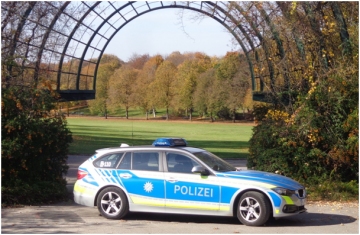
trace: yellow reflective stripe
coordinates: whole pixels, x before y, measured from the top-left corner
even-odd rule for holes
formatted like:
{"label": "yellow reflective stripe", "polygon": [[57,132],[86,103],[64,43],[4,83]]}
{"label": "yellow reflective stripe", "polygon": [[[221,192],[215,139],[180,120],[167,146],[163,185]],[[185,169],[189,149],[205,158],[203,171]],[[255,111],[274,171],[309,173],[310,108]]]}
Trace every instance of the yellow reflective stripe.
{"label": "yellow reflective stripe", "polygon": [[222,211],[229,211],[230,210],[230,206],[220,205],[220,206],[219,210]]}
{"label": "yellow reflective stripe", "polygon": [[74,186],[74,191],[81,194],[85,194],[94,195],[94,190],[90,189],[86,187],[81,186],[76,182]]}
{"label": "yellow reflective stripe", "polygon": [[[167,201],[166,204],[167,207],[177,208],[190,209],[212,210],[217,211],[215,210],[225,211],[229,211],[231,206],[227,205],[221,205],[219,208],[217,204],[209,203],[203,203],[189,202],[171,201]],[[157,206],[161,207],[165,206],[165,202],[163,200],[136,196],[135,195],[131,195],[130,197],[133,203],[137,204],[153,206]]]}
{"label": "yellow reflective stripe", "polygon": [[206,204],[189,203],[175,202],[167,202],[166,205],[166,207],[178,208],[191,209],[211,210],[215,210],[213,211],[219,210],[219,209],[218,205]]}
{"label": "yellow reflective stripe", "polygon": [[133,203],[138,204],[144,205],[157,206],[165,206],[165,204],[164,200],[159,199],[155,199],[143,197],[139,197],[131,195],[130,197],[133,202]]}
{"label": "yellow reflective stripe", "polygon": [[287,204],[293,205],[294,203],[292,199],[288,196],[282,196],[282,198],[286,201],[286,205]]}

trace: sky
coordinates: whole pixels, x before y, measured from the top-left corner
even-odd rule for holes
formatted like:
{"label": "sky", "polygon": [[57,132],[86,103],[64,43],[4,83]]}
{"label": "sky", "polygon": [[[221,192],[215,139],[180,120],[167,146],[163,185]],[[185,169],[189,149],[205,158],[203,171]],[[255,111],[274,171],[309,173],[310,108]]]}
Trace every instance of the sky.
{"label": "sky", "polygon": [[180,9],[162,9],[147,13],[135,19],[123,27],[114,37],[106,48],[105,53],[110,54],[114,54],[124,61],[128,61],[131,56],[135,54],[141,55],[146,54],[153,56],[157,54],[164,56],[170,55],[173,51],[178,51],[182,54],[186,52],[202,52],[210,56],[215,56],[222,57],[229,51],[234,51],[240,48],[232,43],[233,36],[219,23],[213,19],[206,16],[199,20],[193,20],[192,17],[196,14],[200,14],[185,9],[183,18],[179,17]]}

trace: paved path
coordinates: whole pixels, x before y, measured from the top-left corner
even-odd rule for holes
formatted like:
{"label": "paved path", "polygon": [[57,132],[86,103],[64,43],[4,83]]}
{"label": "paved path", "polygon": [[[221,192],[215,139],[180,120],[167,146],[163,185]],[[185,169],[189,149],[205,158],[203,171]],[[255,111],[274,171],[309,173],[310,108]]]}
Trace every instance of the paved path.
{"label": "paved path", "polygon": [[236,218],[228,217],[178,215],[170,214],[140,213],[131,213],[121,220],[109,220],[99,216],[99,213],[95,207],[86,207],[77,205],[70,201],[70,202],[46,206],[28,206],[21,208],[1,209],[1,233],[24,233],[29,234],[70,233],[95,234],[93,233],[108,234],[112,233],[121,234],[144,234],[148,233],[157,234],[232,234],[237,233],[244,234],[359,234],[359,224],[358,220],[359,212],[357,203],[313,204],[307,205],[308,212],[298,215],[269,222],[265,225],[260,227],[250,227],[240,224]]}

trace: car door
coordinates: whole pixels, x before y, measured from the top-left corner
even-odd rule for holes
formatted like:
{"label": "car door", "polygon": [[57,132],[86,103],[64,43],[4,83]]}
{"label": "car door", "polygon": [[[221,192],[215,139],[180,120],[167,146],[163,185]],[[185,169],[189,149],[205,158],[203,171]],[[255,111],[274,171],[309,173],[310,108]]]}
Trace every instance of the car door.
{"label": "car door", "polygon": [[185,154],[170,151],[165,153],[165,172],[164,170],[165,184],[166,210],[172,211],[181,210],[196,210],[200,211],[209,210],[215,211],[219,210],[220,190],[216,176],[211,175],[207,176],[203,176],[191,172],[192,168],[201,164]]}
{"label": "car door", "polygon": [[117,168],[120,169],[131,169],[129,170],[119,170],[119,176],[132,202],[136,205],[143,205],[157,207],[165,207],[165,202],[164,181],[163,168],[160,159],[160,153],[157,151],[134,151],[126,155]]}

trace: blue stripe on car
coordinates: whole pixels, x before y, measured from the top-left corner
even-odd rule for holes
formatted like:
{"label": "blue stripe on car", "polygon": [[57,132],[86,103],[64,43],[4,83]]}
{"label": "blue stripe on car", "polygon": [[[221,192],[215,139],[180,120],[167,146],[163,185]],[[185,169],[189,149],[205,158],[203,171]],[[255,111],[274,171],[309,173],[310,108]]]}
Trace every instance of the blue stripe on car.
{"label": "blue stripe on car", "polygon": [[281,204],[281,197],[279,195],[274,192],[268,192],[274,203],[275,208],[276,207],[279,207]]}

